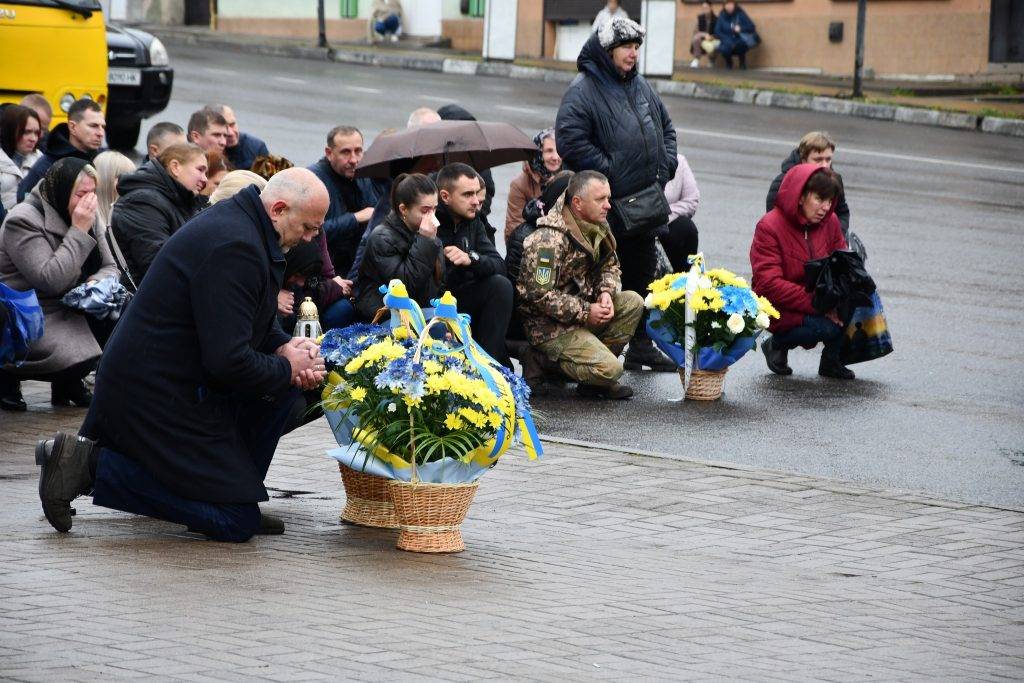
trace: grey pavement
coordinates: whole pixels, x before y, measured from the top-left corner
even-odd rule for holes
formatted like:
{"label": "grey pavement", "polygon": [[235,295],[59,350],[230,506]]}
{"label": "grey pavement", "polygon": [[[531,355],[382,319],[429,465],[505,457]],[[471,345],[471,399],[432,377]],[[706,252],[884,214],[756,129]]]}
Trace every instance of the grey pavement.
{"label": "grey pavement", "polygon": [[[680,387],[677,376],[628,373],[625,380],[639,389],[637,398],[624,405],[581,403],[569,392],[538,403],[543,433],[682,457],[718,460],[858,482],[867,487],[924,490],[952,500],[1024,508],[1024,355],[1016,336],[1024,306],[1024,250],[1020,245],[1024,212],[1024,140],[810,112],[676,98],[664,98],[703,196],[696,218],[708,262],[749,274],[748,251],[753,227],[764,211],[764,195],[782,160],[807,130],[826,129],[839,141],[836,164],[845,180],[854,229],[868,245],[868,267],[878,282],[897,350],[892,356],[854,368],[860,379],[846,384],[816,377],[817,353],[793,353],[793,378],[768,375],[761,357],[752,354],[729,370],[724,401],[715,404],[679,403]],[[299,164],[313,163],[322,151],[326,131],[338,122],[360,125],[369,141],[384,128],[403,127],[411,109],[457,101],[483,119],[510,121],[531,133],[552,124],[565,85],[558,83],[463,76],[250,55],[192,47],[172,49],[176,88],[169,110],[146,124],[165,118],[184,123],[193,110],[215,98],[232,103],[243,128],[268,140],[272,149]],[[495,168],[497,191],[491,221],[502,225],[508,186],[518,167]]]}
{"label": "grey pavement", "polygon": [[512,452],[485,477],[463,529],[468,550],[456,556],[424,556],[394,550],[395,533],[338,524],[343,497],[336,465],[323,454],[334,442],[325,423],[315,423],[284,438],[267,479],[273,498],[263,508],[284,518],[287,533],[238,545],[213,543],[172,525],[98,508],[79,498],[73,532],[61,536],[48,527],[38,505],[32,447],[38,435],[79,426],[84,410],[49,408],[47,386],[29,382],[27,415],[0,414],[0,524],[0,679],[26,681],[144,679],[167,680],[514,680],[887,681],[1004,681],[1024,678],[1024,514],[808,477],[550,444],[545,459],[532,463]]}

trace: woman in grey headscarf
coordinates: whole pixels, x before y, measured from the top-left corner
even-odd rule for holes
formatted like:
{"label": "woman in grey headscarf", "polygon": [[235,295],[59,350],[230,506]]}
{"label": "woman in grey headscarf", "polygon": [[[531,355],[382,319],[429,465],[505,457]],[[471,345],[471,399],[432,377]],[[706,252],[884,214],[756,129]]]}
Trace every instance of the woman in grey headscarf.
{"label": "woman in grey headscarf", "polygon": [[506,214],[505,235],[506,241],[511,234],[524,220],[523,211],[529,201],[540,197],[552,176],[562,170],[562,161],[556,147],[554,128],[547,128],[534,136],[534,143],[537,147],[537,152],[531,160],[523,163],[523,171],[510,183]]}
{"label": "woman in grey headscarf", "polygon": [[35,290],[44,315],[44,336],[30,345],[23,363],[5,366],[0,372],[0,407],[6,410],[26,410],[20,391],[20,379],[35,379],[51,382],[51,402],[55,405],[89,406],[92,397],[82,380],[94,368],[102,351],[95,335],[102,333],[99,326],[93,331],[93,319],[61,304],[63,295],[82,283],[120,276],[103,234],[104,226],[97,220],[97,172],[86,160],[70,157],[55,163],[28,197],[11,211],[0,230],[0,282],[16,290]]}

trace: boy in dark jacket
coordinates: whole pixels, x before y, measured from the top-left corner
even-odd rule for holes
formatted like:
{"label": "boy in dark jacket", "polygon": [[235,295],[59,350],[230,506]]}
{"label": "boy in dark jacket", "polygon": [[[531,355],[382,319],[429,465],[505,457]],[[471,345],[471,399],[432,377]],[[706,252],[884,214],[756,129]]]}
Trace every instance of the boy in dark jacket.
{"label": "boy in dark jacket", "polygon": [[489,238],[485,224],[479,215],[481,204],[480,196],[481,180],[479,174],[470,166],[459,162],[443,167],[437,177],[440,198],[437,215],[439,221],[438,236],[442,243],[446,261],[444,289],[451,291],[458,301],[459,311],[470,314],[474,339],[496,360],[507,366],[512,366],[504,343],[512,311],[512,285],[506,276],[505,264]]}

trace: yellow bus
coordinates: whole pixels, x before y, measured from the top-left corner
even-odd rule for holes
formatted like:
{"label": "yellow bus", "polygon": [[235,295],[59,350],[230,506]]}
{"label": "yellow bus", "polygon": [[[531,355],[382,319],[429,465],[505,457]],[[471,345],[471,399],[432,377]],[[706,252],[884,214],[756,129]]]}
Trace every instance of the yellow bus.
{"label": "yellow bus", "polygon": [[66,120],[67,110],[76,99],[87,97],[97,101],[105,110],[107,102],[108,58],[104,17],[98,0],[0,0],[0,102],[17,102],[30,93],[42,93],[50,103],[53,110],[52,127]]}

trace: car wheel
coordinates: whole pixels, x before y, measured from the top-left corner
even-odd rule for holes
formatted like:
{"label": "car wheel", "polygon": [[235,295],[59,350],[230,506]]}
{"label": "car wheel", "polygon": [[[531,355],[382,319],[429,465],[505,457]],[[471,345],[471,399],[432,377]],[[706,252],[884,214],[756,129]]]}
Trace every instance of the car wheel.
{"label": "car wheel", "polygon": [[118,124],[109,124],[106,133],[108,146],[112,149],[121,150],[133,150],[138,140],[141,126],[141,120],[138,119],[126,122],[122,122]]}

